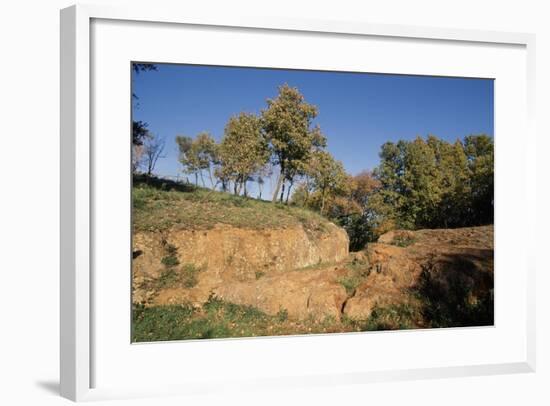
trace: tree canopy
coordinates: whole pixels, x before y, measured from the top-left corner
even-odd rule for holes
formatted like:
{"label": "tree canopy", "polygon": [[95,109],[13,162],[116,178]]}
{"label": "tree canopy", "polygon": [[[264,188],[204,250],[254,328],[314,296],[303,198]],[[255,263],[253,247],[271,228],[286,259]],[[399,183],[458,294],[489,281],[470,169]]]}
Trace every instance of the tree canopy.
{"label": "tree canopy", "polygon": [[322,147],[326,144],[326,140],[318,127],[311,128],[312,121],[317,115],[317,108],[305,101],[303,96],[297,88],[293,88],[285,84],[279,87],[279,92],[276,98],[267,100],[267,108],[262,111],[261,117],[264,134],[271,150],[273,163],[279,166],[280,172],[274,192],[272,201],[275,201],[280,190],[280,201],[283,201],[284,195],[285,181],[293,183],[296,176],[304,171],[307,160],[314,147]]}
{"label": "tree canopy", "polygon": [[220,166],[217,172],[219,177],[225,182],[232,181],[234,184],[234,193],[239,195],[241,188],[246,196],[247,194],[246,185],[248,181],[254,174],[258,174],[266,164],[269,158],[269,151],[266,140],[261,133],[261,123],[259,118],[253,114],[241,113],[239,115],[231,117],[225,128],[224,135],[219,146]]}

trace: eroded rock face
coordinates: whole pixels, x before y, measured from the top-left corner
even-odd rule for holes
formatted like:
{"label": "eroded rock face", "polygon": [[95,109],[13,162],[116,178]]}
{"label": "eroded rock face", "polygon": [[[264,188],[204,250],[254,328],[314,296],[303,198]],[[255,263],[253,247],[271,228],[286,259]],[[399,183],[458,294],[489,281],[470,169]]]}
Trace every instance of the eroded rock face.
{"label": "eroded rock face", "polygon": [[[378,306],[385,306],[404,303],[409,297],[407,293],[422,286],[423,282],[429,277],[431,286],[435,286],[443,292],[450,292],[460,285],[471,291],[471,301],[475,301],[493,288],[493,225],[469,228],[409,231],[399,230],[389,232],[380,237],[377,243],[369,244],[365,252],[369,260],[370,274],[357,288],[352,297],[348,299],[344,308],[344,314],[352,319],[366,320],[371,314],[373,309]],[[406,246],[397,246],[392,244],[402,244],[404,241]]]}
{"label": "eroded rock face", "polygon": [[258,271],[265,274],[279,271],[284,271],[322,264],[340,262],[347,258],[349,246],[349,239],[345,230],[331,223],[327,223],[321,231],[307,233],[302,226],[281,229],[261,230],[237,228],[224,225],[219,225],[209,230],[177,230],[164,233],[137,233],[133,239],[134,253],[133,268],[135,276],[140,274],[157,277],[163,268],[161,260],[166,256],[166,245],[170,244],[176,248],[175,256],[181,264],[193,264],[219,276],[219,280],[254,280]]}
{"label": "eroded rock face", "polygon": [[422,269],[420,264],[407,256],[405,248],[378,243],[370,244],[366,251],[366,255],[369,259],[370,273],[363,283],[358,286],[353,296],[348,300],[344,309],[344,314],[352,319],[367,320],[376,306],[385,306],[398,303],[403,300],[403,291],[414,286]]}
{"label": "eroded rock face", "polygon": [[268,314],[274,315],[281,311],[287,312],[289,318],[298,319],[305,319],[309,317],[320,319],[330,316],[339,321],[342,306],[347,297],[344,287],[338,282],[338,278],[345,274],[345,270],[334,267],[323,269],[297,270],[264,277],[255,282],[240,282],[225,284],[215,289],[214,294],[218,297],[232,303],[254,306]]}
{"label": "eroded rock face", "polygon": [[[331,224],[323,233],[308,234],[301,227],[265,231],[239,229],[223,226],[204,231],[177,231],[160,234],[137,234],[134,240],[134,302],[158,305],[191,303],[199,308],[212,295],[231,303],[253,306],[270,315],[283,312],[291,319],[323,319],[330,316],[339,321],[342,315],[354,320],[367,320],[375,308],[409,303],[413,291],[417,291],[425,277],[429,277],[431,285],[441,292],[452,294],[457,285],[463,286],[470,292],[472,304],[493,289],[493,226],[443,230],[396,231],[383,235],[378,243],[371,243],[364,251],[348,254],[348,238],[343,230]],[[179,264],[170,268],[182,273],[184,264],[193,264],[200,269],[192,286],[186,286],[182,282],[148,289],[147,279],[157,283],[166,266],[163,262],[170,244]],[[344,281],[359,278],[351,289]]]}
{"label": "eroded rock face", "polygon": [[[155,305],[190,303],[198,307],[207,301],[211,294],[229,302],[257,307],[270,315],[283,311],[291,318],[334,316],[339,319],[341,307],[346,298],[346,291],[337,281],[337,273],[333,267],[325,270],[303,268],[321,266],[332,263],[340,263],[348,257],[348,236],[344,230],[332,224],[326,224],[323,230],[308,234],[301,226],[283,229],[262,230],[242,229],[221,225],[209,230],[181,230],[162,233],[139,233],[134,236],[134,257],[133,262],[134,302]],[[177,284],[153,291],[147,289],[147,281],[158,280],[166,269],[165,263],[170,251],[178,264],[171,268],[176,272],[181,272],[184,265],[191,264],[200,269],[196,276],[196,284],[190,288]]]}

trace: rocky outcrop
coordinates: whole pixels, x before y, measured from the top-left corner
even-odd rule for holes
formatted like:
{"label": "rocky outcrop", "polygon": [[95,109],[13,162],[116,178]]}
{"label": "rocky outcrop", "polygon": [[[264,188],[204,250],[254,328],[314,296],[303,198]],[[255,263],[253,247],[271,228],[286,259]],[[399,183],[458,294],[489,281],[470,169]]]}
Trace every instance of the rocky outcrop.
{"label": "rocky outcrop", "polygon": [[[348,256],[349,239],[345,231],[331,223],[326,222],[321,230],[307,232],[302,226],[266,230],[246,229],[220,225],[208,230],[175,230],[162,233],[138,233],[133,237],[134,255],[133,263],[134,301],[153,305],[185,303],[191,303],[198,306],[206,301],[211,294],[234,303],[255,306],[269,314],[275,314],[281,310],[296,318],[326,315],[339,316],[342,304],[346,298],[345,290],[336,280],[336,273],[329,270],[305,269],[344,261]],[[185,287],[177,284],[159,289],[148,289],[148,281],[158,280],[166,269],[166,258],[171,255],[176,266],[172,266],[173,272],[182,272],[182,267],[191,264],[199,269],[195,286]]]}
{"label": "rocky outcrop", "polygon": [[235,304],[252,306],[272,315],[283,313],[291,319],[303,319],[310,318],[321,320],[327,317],[332,317],[336,320],[340,319],[342,306],[347,298],[346,289],[337,281],[348,272],[341,267],[331,266],[321,269],[304,269],[272,274],[253,281],[227,281],[222,284],[213,283],[208,273],[202,274],[199,284],[192,289],[177,287],[163,289],[153,300],[152,304],[175,304],[192,303],[198,306],[206,301],[210,295]]}
{"label": "rocky outcrop", "polygon": [[346,303],[344,314],[350,318],[364,320],[368,318],[375,307],[407,303],[411,298],[410,291],[421,289],[428,281],[431,288],[436,288],[441,296],[452,294],[452,290],[460,287],[471,296],[468,300],[475,301],[487,294],[493,287],[493,226],[471,227],[472,228],[407,231],[392,231],[381,236],[377,243],[369,244],[364,254],[369,258],[369,275],[357,288],[353,295]]}
{"label": "rocky outcrop", "polygon": [[[456,295],[457,285],[469,294],[468,301],[474,303],[487,295],[493,289],[493,226],[444,230],[394,231],[384,234],[377,243],[370,243],[365,250],[348,254],[348,238],[344,231],[332,223],[313,233],[307,232],[300,226],[285,229],[257,230],[220,226],[207,230],[170,231],[162,233],[137,233],[134,238],[134,302],[156,305],[191,303],[199,308],[212,295],[231,303],[253,306],[270,315],[283,314],[291,320],[313,319],[320,320],[330,317],[338,322],[342,315],[354,320],[367,320],[375,308],[410,303],[427,279],[441,297]],[[184,273],[186,265],[193,264],[198,270],[193,286],[184,283],[158,284],[170,263],[166,258],[169,252],[173,256],[171,270]]]}
{"label": "rocky outcrop", "polygon": [[133,238],[134,254],[133,269],[136,274],[157,276],[162,269],[162,259],[166,254],[166,247],[168,243],[175,248],[175,255],[180,263],[194,265],[217,274],[221,280],[254,280],[258,272],[265,274],[280,271],[286,271],[320,264],[340,262],[347,259],[349,240],[346,231],[327,221],[322,230],[308,232],[301,226],[262,230],[240,228],[224,225],[218,225],[208,230],[173,230],[162,233],[137,233]]}

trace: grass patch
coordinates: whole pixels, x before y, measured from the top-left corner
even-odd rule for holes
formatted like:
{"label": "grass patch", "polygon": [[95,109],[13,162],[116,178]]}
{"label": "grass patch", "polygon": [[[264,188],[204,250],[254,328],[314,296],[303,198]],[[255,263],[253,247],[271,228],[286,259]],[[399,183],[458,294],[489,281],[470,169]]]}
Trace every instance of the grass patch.
{"label": "grass patch", "polygon": [[359,263],[355,262],[350,263],[345,265],[348,270],[348,275],[345,276],[338,279],[338,281],[345,289],[348,296],[352,296],[359,285],[367,278],[370,273],[369,269],[368,264]]}
{"label": "grass patch", "polygon": [[343,323],[351,327],[356,331],[371,331],[392,330],[416,328],[422,325],[421,313],[419,308],[411,304],[396,304],[394,305],[382,306],[374,308],[369,318],[365,320],[358,320],[347,318],[343,318]]}
{"label": "grass patch", "polygon": [[234,304],[211,296],[207,302],[198,308],[188,305],[169,305],[148,307],[141,305],[133,305],[132,342],[142,342],[197,339],[266,336],[276,336],[280,335],[330,333],[348,331],[354,331],[351,325],[342,323],[330,315],[317,321],[312,317],[302,321],[291,320],[286,310],[282,309],[275,315],[271,316],[254,307]]}
{"label": "grass patch", "polygon": [[395,246],[404,248],[415,243],[416,242],[416,238],[400,236],[399,237],[395,237],[391,243],[391,245],[395,245]]}
{"label": "grass patch", "polygon": [[155,284],[158,289],[170,287],[176,285],[180,280],[180,274],[173,268],[165,269],[157,279]]}
{"label": "grass patch", "polygon": [[183,281],[183,286],[187,288],[191,288],[197,285],[198,281],[197,279],[197,275],[201,270],[201,268],[194,266],[196,265],[190,264],[185,264],[182,268],[181,272]]}
{"label": "grass patch", "polygon": [[265,276],[265,272],[261,271],[256,271],[255,274],[255,279],[257,280],[264,276]]}
{"label": "grass patch", "polygon": [[399,247],[403,247],[403,248],[413,244],[416,242],[416,239],[412,237],[400,236],[396,236],[391,243],[391,245],[394,245]]}
{"label": "grass patch", "polygon": [[366,324],[365,329],[371,331],[387,330],[406,329],[410,329],[416,326],[419,315],[418,310],[407,304],[399,304],[397,305],[392,305],[384,307],[378,307],[374,309]]}
{"label": "grass patch", "polygon": [[174,227],[189,229],[208,229],[217,224],[225,224],[237,227],[259,229],[280,228],[298,225],[302,225],[307,233],[317,233],[325,231],[329,221],[317,213],[307,209],[264,201],[174,182],[140,176],[135,176],[132,192],[133,212],[133,223],[134,231],[162,231]]}
{"label": "grass patch", "polygon": [[179,265],[179,261],[176,256],[166,256],[161,259],[161,263],[167,267],[173,267]]}
{"label": "grass patch", "polygon": [[280,309],[277,314],[276,316],[278,321],[280,322],[284,322],[288,320],[288,311],[285,309]]}
{"label": "grass patch", "polygon": [[190,305],[173,305],[150,307],[145,307],[141,305],[134,305],[133,312],[132,338],[133,342],[176,340],[257,336],[262,332],[266,332],[268,324],[272,318],[255,308],[228,303],[212,296],[201,308],[195,308]]}

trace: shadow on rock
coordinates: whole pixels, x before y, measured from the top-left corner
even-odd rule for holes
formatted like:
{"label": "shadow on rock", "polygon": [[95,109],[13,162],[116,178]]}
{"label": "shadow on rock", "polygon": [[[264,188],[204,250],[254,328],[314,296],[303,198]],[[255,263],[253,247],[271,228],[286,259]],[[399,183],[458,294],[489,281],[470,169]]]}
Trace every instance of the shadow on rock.
{"label": "shadow on rock", "polygon": [[425,319],[431,322],[432,327],[490,326],[494,324],[494,304],[493,249],[478,249],[469,253],[445,254],[432,258],[423,265],[420,277],[414,290],[422,297],[423,307],[422,311]]}

